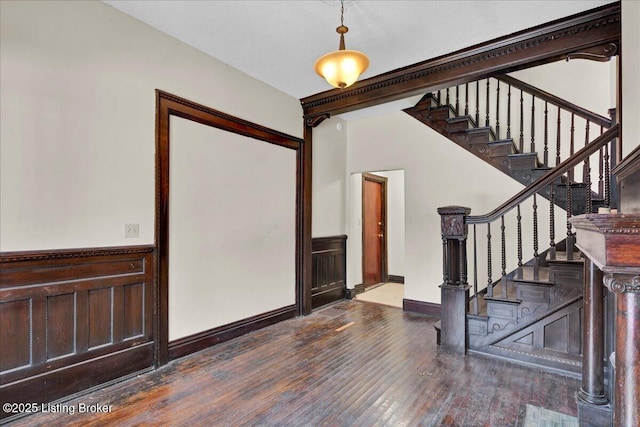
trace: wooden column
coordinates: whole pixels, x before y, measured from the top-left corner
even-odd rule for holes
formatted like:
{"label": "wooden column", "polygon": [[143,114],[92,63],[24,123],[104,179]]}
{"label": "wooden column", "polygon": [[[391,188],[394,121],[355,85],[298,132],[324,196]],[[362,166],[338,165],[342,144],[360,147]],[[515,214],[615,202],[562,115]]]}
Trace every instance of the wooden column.
{"label": "wooden column", "polygon": [[[614,371],[612,376],[614,387],[612,399],[613,411],[613,426],[634,427],[640,425],[640,213],[638,214],[588,214],[575,217],[570,220],[576,229],[578,246],[586,257],[590,259],[604,274],[604,283],[615,298],[613,318],[615,323],[613,328],[614,356]],[[590,330],[585,321],[585,335],[595,334],[584,341],[585,362],[594,370],[598,362],[587,360],[587,355],[595,358],[600,346],[597,342],[598,330]],[[597,373],[590,371],[583,379],[583,383],[589,390],[581,390],[583,397],[588,392],[597,391]],[[585,304],[585,319],[597,317],[595,304]],[[581,420],[582,425],[593,425]],[[585,294],[585,298],[594,296]]]}
{"label": "wooden column", "polygon": [[583,340],[582,385],[577,395],[579,417],[585,426],[587,419],[593,425],[606,425],[610,418],[610,412],[606,409],[599,407],[610,403],[605,394],[604,381],[604,318],[603,295],[603,274],[592,261],[587,258],[584,263],[584,300],[583,304],[584,320],[582,335]]}
{"label": "wooden column", "polygon": [[449,206],[438,208],[438,212],[441,216],[441,230],[443,246],[443,282],[441,286],[441,349],[458,354],[466,354],[466,314],[468,309],[469,293],[469,287],[467,279],[466,244],[468,229],[464,219],[472,212],[469,208],[456,206]]}
{"label": "wooden column", "polygon": [[615,405],[612,423],[616,426],[640,426],[640,269],[631,274],[619,273],[610,273],[605,276],[605,284],[615,295],[615,373],[614,398]]}

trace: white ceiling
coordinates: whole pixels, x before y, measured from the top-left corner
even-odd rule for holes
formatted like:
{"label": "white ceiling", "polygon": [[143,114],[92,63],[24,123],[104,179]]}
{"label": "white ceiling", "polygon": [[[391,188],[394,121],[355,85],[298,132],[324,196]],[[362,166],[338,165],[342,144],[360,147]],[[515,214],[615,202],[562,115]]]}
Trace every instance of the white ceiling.
{"label": "white ceiling", "polygon": [[[301,98],[332,88],[312,69],[318,57],[337,48],[339,39],[335,29],[340,23],[340,2],[336,0],[178,0],[103,0],[107,4],[216,58],[227,64],[296,98]],[[370,57],[370,67],[360,78],[370,77],[556,19],[606,4],[612,0],[538,0],[460,1],[346,0],[344,22],[350,30],[345,36],[347,49],[361,50]]]}

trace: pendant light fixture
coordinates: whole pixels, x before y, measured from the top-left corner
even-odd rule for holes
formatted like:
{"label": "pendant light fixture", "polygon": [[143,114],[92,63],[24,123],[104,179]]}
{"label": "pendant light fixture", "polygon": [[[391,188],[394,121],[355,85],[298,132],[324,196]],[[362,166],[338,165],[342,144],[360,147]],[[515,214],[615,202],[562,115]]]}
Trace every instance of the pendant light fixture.
{"label": "pendant light fixture", "polygon": [[361,73],[365,71],[369,64],[369,60],[367,56],[361,52],[353,50],[345,50],[344,34],[348,32],[348,27],[344,26],[344,0],[341,0],[341,25],[335,29],[340,36],[339,50],[334,51],[324,55],[317,60],[314,67],[317,74],[326,79],[329,84],[337,88],[345,88],[356,82]]}

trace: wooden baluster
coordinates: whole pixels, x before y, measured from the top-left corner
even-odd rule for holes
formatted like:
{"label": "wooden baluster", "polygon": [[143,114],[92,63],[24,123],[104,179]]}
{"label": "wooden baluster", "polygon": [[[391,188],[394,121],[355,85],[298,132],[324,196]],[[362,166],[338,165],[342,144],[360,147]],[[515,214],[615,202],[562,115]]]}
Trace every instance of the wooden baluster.
{"label": "wooden baluster", "polygon": [[583,177],[584,175],[586,190],[586,200],[585,213],[592,213],[593,211],[592,199],[591,182],[591,175],[590,160],[588,156],[584,162]]}
{"label": "wooden baluster", "polygon": [[445,105],[449,106],[450,104],[450,92],[449,88],[446,88],[446,103]]}
{"label": "wooden baluster", "polygon": [[474,288],[473,294],[474,292],[473,314],[477,315],[479,314],[478,301],[478,282],[477,278],[478,274],[477,267],[477,241],[476,228],[476,224],[473,224],[473,228],[474,250],[473,254],[474,260],[474,281],[473,290]]}
{"label": "wooden baluster", "polygon": [[600,148],[599,153],[599,170],[598,189],[598,193],[599,197],[603,197],[604,195],[604,186],[603,175],[604,171],[603,164],[603,148]]}
{"label": "wooden baluster", "polygon": [[608,144],[604,146],[604,169],[605,167],[604,176],[604,184],[605,202],[605,206],[611,208],[611,198],[610,175],[610,167],[609,148]]}
{"label": "wooden baluster", "polygon": [[556,141],[556,166],[561,163],[561,156],[560,158],[561,151],[561,110],[559,106],[558,105],[557,116],[557,120]]}
{"label": "wooden baluster", "polygon": [[493,297],[492,271],[491,242],[491,238],[490,223],[487,224],[488,229],[487,236],[487,246],[488,256],[487,260],[488,276],[487,291],[486,295],[489,297]]}
{"label": "wooden baluster", "polygon": [[465,115],[469,116],[469,103],[468,105],[469,92],[468,83],[465,83]]}
{"label": "wooden baluster", "polygon": [[455,108],[456,116],[460,115],[459,114],[459,87],[460,86],[456,85],[456,95]]}
{"label": "wooden baluster", "polygon": [[570,222],[572,215],[572,191],[571,182],[568,180],[566,184],[567,200],[566,204],[567,208],[567,229],[566,248],[566,252],[567,260],[573,260],[574,244],[574,237],[572,231],[572,226]]}
{"label": "wooden baluster", "polygon": [[533,246],[534,252],[533,280],[539,280],[539,265],[540,267],[538,248],[538,226],[537,203],[537,198],[535,193],[533,196]]}
{"label": "wooden baluster", "polygon": [[508,87],[507,102],[507,139],[511,139],[511,86],[509,83]]}
{"label": "wooden baluster", "polygon": [[500,81],[496,79],[496,133],[496,140],[500,140],[500,119],[499,121],[500,113],[499,105],[500,103]]}
{"label": "wooden baluster", "polygon": [[451,284],[450,282],[449,275],[448,273],[449,269],[447,261],[448,257],[448,241],[449,240],[444,237],[442,238],[443,248],[443,285],[446,286]]}
{"label": "wooden baluster", "polygon": [[490,125],[490,82],[488,78],[486,80],[486,115],[485,126],[489,127]]}
{"label": "wooden baluster", "polygon": [[544,167],[548,167],[549,163],[548,142],[548,104],[546,100],[545,102],[544,119]]}
{"label": "wooden baluster", "polygon": [[466,238],[458,240],[459,247],[458,251],[459,257],[458,263],[459,267],[459,274],[460,282],[455,284],[462,286],[467,286],[467,267],[466,244]]}
{"label": "wooden baluster", "polygon": [[550,217],[549,215],[550,221],[550,239],[549,260],[556,260],[556,255],[555,232],[555,189],[554,184],[550,184]]}
{"label": "wooden baluster", "polygon": [[519,152],[522,153],[524,152],[524,136],[523,132],[524,126],[524,120],[523,116],[524,112],[523,99],[523,92],[521,88],[520,93],[520,125],[519,146]]}
{"label": "wooden baluster", "polygon": [[518,261],[517,278],[522,279],[523,277],[523,265],[522,260],[523,256],[522,241],[522,235],[521,212],[520,205],[517,205],[517,251]]}
{"label": "wooden baluster", "polygon": [[438,90],[437,93],[437,104],[440,105],[441,105],[441,90]]}
{"label": "wooden baluster", "polygon": [[479,102],[480,104],[479,95],[479,81],[480,80],[476,81],[476,107],[475,118],[476,126],[479,126],[480,122],[479,121]]}
{"label": "wooden baluster", "polygon": [[[575,128],[574,123],[575,115],[573,112],[571,116],[570,138],[570,157],[573,156],[574,152],[574,144]],[[574,182],[574,170],[575,169],[571,168],[568,173],[568,177],[570,182]]]}
{"label": "wooden baluster", "polygon": [[589,140],[590,126],[590,122],[588,119],[586,123],[585,134],[585,146],[587,146],[588,145],[590,141]]}
{"label": "wooden baluster", "polygon": [[532,95],[531,119],[531,153],[535,153],[536,152],[535,143],[535,97],[536,96]]}
{"label": "wooden baluster", "polygon": [[501,274],[501,282],[502,298],[505,299],[507,298],[507,287],[506,264],[506,244],[505,229],[504,214],[501,218],[501,240],[502,248],[501,259],[502,263],[501,265],[502,269]]}

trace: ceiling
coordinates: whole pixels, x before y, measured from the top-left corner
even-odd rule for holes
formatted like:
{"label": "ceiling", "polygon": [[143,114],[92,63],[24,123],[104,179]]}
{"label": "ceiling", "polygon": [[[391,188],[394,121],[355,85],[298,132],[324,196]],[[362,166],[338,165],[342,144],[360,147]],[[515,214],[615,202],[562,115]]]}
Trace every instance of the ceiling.
{"label": "ceiling", "polygon": [[[338,48],[339,37],[335,30],[340,23],[340,2],[336,0],[177,0],[102,0],[107,4],[218,59],[223,62],[297,99],[332,89],[313,69],[315,60],[322,55]],[[370,66],[360,78],[370,77],[556,19],[606,4],[611,0],[505,0],[491,1],[469,0],[424,1],[345,0],[344,24],[351,30],[346,34],[346,48],[362,51],[370,57]]]}

